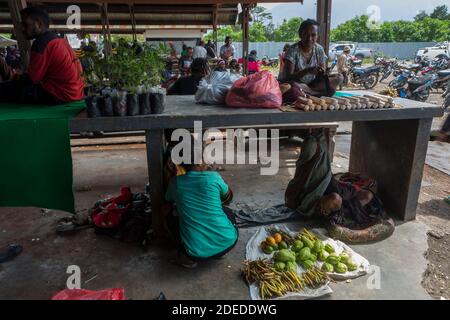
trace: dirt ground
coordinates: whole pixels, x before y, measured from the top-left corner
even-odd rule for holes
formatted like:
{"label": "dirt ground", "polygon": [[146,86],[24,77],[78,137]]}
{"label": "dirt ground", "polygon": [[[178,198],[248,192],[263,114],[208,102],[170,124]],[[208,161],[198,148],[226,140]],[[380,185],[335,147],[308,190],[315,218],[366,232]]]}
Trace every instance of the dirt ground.
{"label": "dirt ground", "polygon": [[428,233],[428,251],[424,254],[429,263],[425,272],[424,272],[422,284],[429,294],[435,298],[439,299],[442,297],[446,299],[450,299],[450,218],[450,205],[446,203],[443,199],[450,195],[450,176],[428,166],[425,166],[424,175],[417,213],[417,219],[427,225],[430,229]]}
{"label": "dirt ground", "polygon": [[[446,174],[429,166],[425,166],[424,175],[417,213],[417,219],[426,224],[431,229],[428,233],[428,251],[424,254],[428,262],[428,267],[424,273],[422,285],[432,297],[439,299],[443,298],[450,299],[450,205],[446,203],[443,199],[450,195],[450,177]],[[427,101],[433,104],[442,105],[443,101],[442,95],[443,91],[432,91]],[[394,78],[391,76],[387,79],[377,85],[374,89],[378,93],[387,88],[387,84]],[[434,119],[432,130],[439,130],[446,116]]]}

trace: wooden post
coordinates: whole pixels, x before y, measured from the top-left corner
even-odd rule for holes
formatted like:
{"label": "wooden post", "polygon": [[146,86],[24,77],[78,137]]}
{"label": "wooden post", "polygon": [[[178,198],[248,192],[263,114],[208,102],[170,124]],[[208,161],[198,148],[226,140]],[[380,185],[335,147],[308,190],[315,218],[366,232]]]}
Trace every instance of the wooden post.
{"label": "wooden post", "polygon": [[331,15],[332,0],[317,0],[317,20],[320,24],[319,42],[323,47],[327,55],[328,55],[330,39],[330,35]]}
{"label": "wooden post", "polygon": [[130,14],[132,26],[132,31],[133,41],[135,41],[137,40],[136,29],[136,22],[135,18],[134,5],[132,4],[130,4],[129,7]]}
{"label": "wooden post", "polygon": [[27,7],[26,0],[8,0],[9,10],[10,8],[11,17],[14,27],[14,31],[15,35],[21,55],[22,62],[25,69],[25,71],[28,67],[30,56],[31,45],[31,41],[26,39],[22,31],[20,12],[23,9]]}
{"label": "wooden post", "polygon": [[104,45],[105,55],[108,57],[112,55],[111,37],[109,25],[108,11],[107,7],[107,3],[103,3],[101,6],[102,18],[102,30],[104,38]]}
{"label": "wooden post", "polygon": [[218,4],[215,4],[213,12],[213,43],[214,43],[216,58],[218,55],[218,32],[217,28],[218,16],[217,12],[218,10]]}
{"label": "wooden post", "polygon": [[248,62],[249,40],[249,29],[250,9],[250,5],[248,4],[241,4],[242,6],[242,21],[243,43],[243,74],[244,76],[248,75]]}

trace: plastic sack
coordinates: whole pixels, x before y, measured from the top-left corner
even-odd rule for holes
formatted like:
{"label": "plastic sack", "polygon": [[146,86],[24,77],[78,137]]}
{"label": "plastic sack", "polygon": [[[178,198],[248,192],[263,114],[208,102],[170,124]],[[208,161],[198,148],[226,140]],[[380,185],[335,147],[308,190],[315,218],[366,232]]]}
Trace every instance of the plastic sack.
{"label": "plastic sack", "polygon": [[91,217],[93,222],[96,227],[106,229],[114,228],[118,227],[121,222],[122,218],[124,214],[128,209],[131,203],[132,199],[132,195],[131,191],[129,187],[121,187],[121,194],[115,197],[101,201],[97,202],[91,210]]}
{"label": "plastic sack", "polygon": [[282,103],[282,94],[278,83],[274,76],[268,71],[263,71],[240,79],[235,82],[229,91],[226,97],[226,105],[232,107],[257,108],[279,108]]}
{"label": "plastic sack", "polygon": [[212,104],[224,104],[226,96],[235,81],[239,79],[240,77],[236,75],[233,75],[227,72],[214,71],[208,76],[202,79],[199,84],[198,89],[195,95],[195,99],[197,103]]}
{"label": "plastic sack", "polygon": [[112,288],[108,289],[97,291],[81,289],[65,289],[55,294],[50,300],[125,300],[124,292],[124,288]]}

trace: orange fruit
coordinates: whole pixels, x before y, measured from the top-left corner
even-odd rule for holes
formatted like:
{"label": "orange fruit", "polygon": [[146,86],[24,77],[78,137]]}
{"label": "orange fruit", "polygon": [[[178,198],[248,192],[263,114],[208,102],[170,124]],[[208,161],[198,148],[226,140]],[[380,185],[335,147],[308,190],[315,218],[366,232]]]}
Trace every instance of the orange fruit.
{"label": "orange fruit", "polygon": [[270,245],[274,245],[276,244],[276,240],[271,236],[270,236],[266,238],[266,243]]}
{"label": "orange fruit", "polygon": [[276,243],[278,243],[282,241],[282,237],[281,234],[277,233],[274,235],[274,240],[275,238]]}

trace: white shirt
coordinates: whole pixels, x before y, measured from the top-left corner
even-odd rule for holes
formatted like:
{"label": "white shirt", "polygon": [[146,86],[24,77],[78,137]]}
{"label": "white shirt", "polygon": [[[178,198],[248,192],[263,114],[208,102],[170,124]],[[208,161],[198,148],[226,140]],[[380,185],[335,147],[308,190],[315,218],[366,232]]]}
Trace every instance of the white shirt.
{"label": "white shirt", "polygon": [[204,47],[200,46],[195,46],[193,52],[193,59],[198,58],[206,58],[207,56],[207,51]]}

